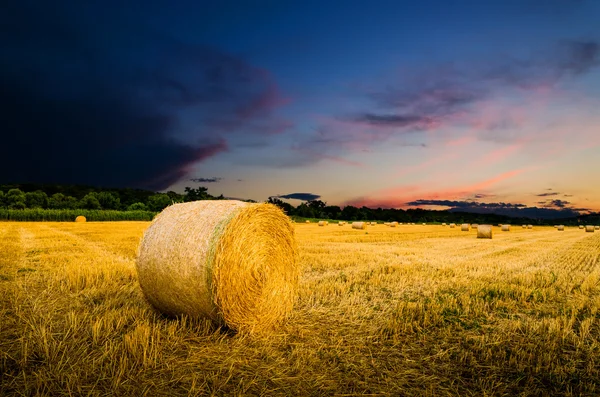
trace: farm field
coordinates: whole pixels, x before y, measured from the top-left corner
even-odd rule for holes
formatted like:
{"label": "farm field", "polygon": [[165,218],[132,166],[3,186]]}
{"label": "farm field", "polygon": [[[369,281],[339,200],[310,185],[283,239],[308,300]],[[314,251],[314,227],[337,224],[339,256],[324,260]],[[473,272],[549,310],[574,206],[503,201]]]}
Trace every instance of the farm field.
{"label": "farm field", "polygon": [[330,395],[435,396],[558,395],[600,395],[600,232],[590,233],[571,227],[560,233],[551,227],[535,227],[532,231],[513,226],[509,233],[494,227],[492,240],[476,239],[476,229],[466,232],[437,225],[368,226],[367,230],[353,230],[351,226],[295,224],[302,268],[298,301],[289,320],[270,335],[236,335],[220,330],[202,319],[168,319],[154,312],[144,299],[136,279],[135,259],[138,242],[149,222],[124,222],[104,223],[0,222],[0,395],[89,395],[93,396],[160,395]]}

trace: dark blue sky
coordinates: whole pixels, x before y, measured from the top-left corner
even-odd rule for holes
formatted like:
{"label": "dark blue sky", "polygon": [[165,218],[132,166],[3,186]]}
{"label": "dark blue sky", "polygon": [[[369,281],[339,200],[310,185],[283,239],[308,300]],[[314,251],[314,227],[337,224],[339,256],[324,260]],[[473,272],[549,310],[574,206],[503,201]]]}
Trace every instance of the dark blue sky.
{"label": "dark blue sky", "polygon": [[590,185],[590,166],[599,167],[598,160],[580,162],[581,157],[598,158],[598,102],[600,98],[600,2],[589,0],[427,1],[224,1],[216,2],[168,1],[90,2],[12,2],[0,16],[3,52],[0,103],[5,121],[4,145],[13,149],[0,158],[0,181],[78,183],[180,190],[194,178],[216,178],[212,193],[256,199],[311,191],[329,202],[392,206],[460,200],[491,200],[545,206],[536,195],[549,188],[569,194],[568,208],[600,209],[600,190]]}

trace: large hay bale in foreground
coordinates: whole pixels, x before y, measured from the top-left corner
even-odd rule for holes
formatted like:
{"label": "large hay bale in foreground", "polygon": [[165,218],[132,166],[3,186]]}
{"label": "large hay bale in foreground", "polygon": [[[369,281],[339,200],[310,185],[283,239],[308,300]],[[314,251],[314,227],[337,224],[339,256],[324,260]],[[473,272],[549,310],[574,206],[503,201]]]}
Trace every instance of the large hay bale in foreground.
{"label": "large hay bale in foreground", "polygon": [[167,315],[185,315],[208,318],[220,325],[224,324],[233,329],[254,332],[271,328],[285,318],[291,310],[296,296],[299,278],[298,256],[293,227],[288,217],[276,206],[264,203],[254,204],[233,200],[206,200],[172,205],[159,214],[145,232],[138,249],[136,264],[140,286],[150,304]]}
{"label": "large hay bale in foreground", "polygon": [[492,239],[492,226],[490,225],[478,225],[477,232],[477,238],[490,239]]}
{"label": "large hay bale in foreground", "polygon": [[558,231],[564,231],[564,227],[565,229],[564,225],[558,225],[557,228]]}
{"label": "large hay bale in foreground", "polygon": [[586,225],[585,227],[585,231],[588,232],[589,232],[593,233],[594,231],[594,226],[590,225]]}
{"label": "large hay bale in foreground", "polygon": [[450,223],[449,227],[451,228],[455,228],[456,224],[455,226],[455,223]]}
{"label": "large hay bale in foreground", "polygon": [[87,220],[85,216],[80,215],[75,218],[75,222],[86,222]]}
{"label": "large hay bale in foreground", "polygon": [[461,225],[461,231],[469,231],[470,229],[470,225],[465,223]]}
{"label": "large hay bale in foreground", "polygon": [[510,226],[511,225],[505,224],[501,226],[501,230],[504,231],[510,231]]}
{"label": "large hay bale in foreground", "polygon": [[367,222],[353,222],[352,224],[352,228],[355,229],[366,229],[367,224],[365,223]]}

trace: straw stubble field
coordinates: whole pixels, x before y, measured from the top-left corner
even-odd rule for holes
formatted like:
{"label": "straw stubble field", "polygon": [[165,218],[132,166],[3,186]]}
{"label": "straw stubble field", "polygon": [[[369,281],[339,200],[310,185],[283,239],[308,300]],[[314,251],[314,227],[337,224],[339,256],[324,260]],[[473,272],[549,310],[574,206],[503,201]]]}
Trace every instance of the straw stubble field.
{"label": "straw stubble field", "polygon": [[495,226],[493,240],[476,239],[476,230],[465,232],[440,226],[403,225],[393,228],[379,225],[356,231],[349,225],[333,228],[319,227],[315,224],[296,224],[302,271],[299,294],[293,314],[281,328],[269,335],[238,335],[213,328],[210,322],[194,319],[169,319],[157,314],[146,304],[137,282],[134,254],[147,222],[92,223],[1,223],[0,231],[0,395],[435,395],[596,395],[600,394],[600,233],[587,233],[568,228],[560,233],[551,227],[517,228],[503,233]]}

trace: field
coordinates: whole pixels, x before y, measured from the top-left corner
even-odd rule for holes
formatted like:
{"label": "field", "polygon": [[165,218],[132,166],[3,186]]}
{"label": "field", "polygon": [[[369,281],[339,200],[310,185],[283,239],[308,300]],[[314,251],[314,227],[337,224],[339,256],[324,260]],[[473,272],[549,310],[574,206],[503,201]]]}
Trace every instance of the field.
{"label": "field", "polygon": [[437,226],[373,226],[364,231],[345,227],[296,224],[302,270],[300,293],[295,310],[286,323],[272,335],[235,335],[196,319],[168,319],[157,314],[146,304],[136,280],[135,259],[137,244],[148,222],[82,223],[52,223],[0,222],[0,395],[146,395],[150,396],[201,395],[379,395],[401,396],[600,395],[600,232],[586,233],[572,227],[561,233],[548,226],[527,230],[515,227],[508,233],[495,226],[493,240],[475,239],[476,232]]}

